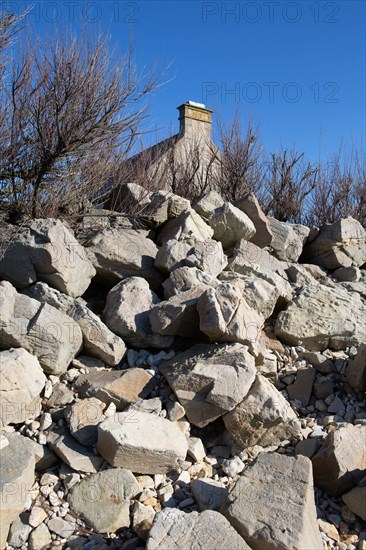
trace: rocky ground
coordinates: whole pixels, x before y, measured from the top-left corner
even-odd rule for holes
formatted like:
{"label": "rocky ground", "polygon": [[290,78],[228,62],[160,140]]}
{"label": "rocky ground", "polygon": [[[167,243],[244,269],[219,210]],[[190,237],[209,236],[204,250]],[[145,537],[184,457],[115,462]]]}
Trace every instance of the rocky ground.
{"label": "rocky ground", "polygon": [[[352,217],[318,228],[287,224],[265,216],[252,194],[232,205],[212,191],[192,207],[189,202],[169,193],[154,193],[147,198],[143,229],[121,215],[99,212],[70,224],[54,220],[35,220],[14,226],[2,221],[2,253],[0,259],[0,382],[1,408],[0,429],[1,548],[135,549],[228,549],[277,550],[366,549],[366,232]],[[142,200],[138,186],[128,183],[123,190],[130,202]]]}

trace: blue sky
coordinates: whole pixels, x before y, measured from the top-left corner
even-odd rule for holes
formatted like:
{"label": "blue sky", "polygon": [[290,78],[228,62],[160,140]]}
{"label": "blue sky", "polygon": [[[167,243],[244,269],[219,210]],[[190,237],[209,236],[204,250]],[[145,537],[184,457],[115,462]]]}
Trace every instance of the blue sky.
{"label": "blue sky", "polygon": [[283,1],[279,0],[207,1],[190,0],[182,1],[139,0],[135,1],[47,0],[31,2],[20,1],[2,2],[17,10],[32,6],[26,21],[41,34],[55,27],[72,27],[76,33],[84,22],[93,33],[98,28],[111,35],[112,43],[123,52],[127,49],[130,30],[139,66],[148,68],[157,61],[164,66],[169,65],[164,77],[167,82],[150,99],[149,129],[156,129],[160,138],[166,135],[171,127],[174,133],[178,128],[176,107],[187,100],[202,102],[229,121],[236,108],[244,123],[250,118],[259,127],[265,149],[270,152],[294,146],[308,158],[315,161],[320,153],[325,157],[338,149],[342,141],[346,149],[354,143],[365,149],[366,122],[365,55],[366,17],[365,2],[361,0],[334,1],[320,0]]}

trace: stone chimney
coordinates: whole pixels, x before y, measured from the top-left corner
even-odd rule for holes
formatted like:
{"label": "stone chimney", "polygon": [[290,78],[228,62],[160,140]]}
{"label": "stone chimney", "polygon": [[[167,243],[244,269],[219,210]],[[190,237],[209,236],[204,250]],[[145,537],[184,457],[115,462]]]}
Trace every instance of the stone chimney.
{"label": "stone chimney", "polygon": [[179,136],[191,139],[198,139],[211,140],[211,124],[212,126],[211,116],[213,111],[206,108],[204,104],[188,101],[177,108],[179,111],[179,117],[180,125]]}

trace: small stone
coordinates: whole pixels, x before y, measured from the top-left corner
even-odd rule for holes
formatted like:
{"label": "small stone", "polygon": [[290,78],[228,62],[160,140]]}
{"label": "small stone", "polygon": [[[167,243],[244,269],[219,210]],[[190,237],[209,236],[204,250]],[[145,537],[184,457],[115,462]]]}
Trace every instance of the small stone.
{"label": "small stone", "polygon": [[185,416],[185,410],[183,406],[180,404],[181,403],[168,401],[167,405],[168,415],[169,420],[173,421],[177,421]]}
{"label": "small stone", "polygon": [[29,518],[29,525],[30,525],[35,528],[39,526],[47,517],[48,516],[44,509],[40,507],[36,506],[32,508]]}
{"label": "small stone", "polygon": [[48,548],[52,541],[51,535],[47,526],[43,522],[39,526],[30,533],[28,547],[29,545],[30,550],[40,550],[43,548]]}
{"label": "small stone", "polygon": [[331,413],[338,414],[336,415],[343,416],[345,413],[345,407],[343,402],[340,398],[339,396],[335,396],[335,397],[331,403],[328,407],[328,412]]}
{"label": "small stone", "polygon": [[47,525],[50,531],[51,531],[63,538],[68,538],[73,534],[75,530],[75,526],[67,521],[61,518],[51,518]]}
{"label": "small stone", "polygon": [[11,547],[16,548],[20,548],[27,540],[32,529],[32,528],[29,524],[29,518],[30,514],[27,512],[22,512],[13,522],[10,528],[7,544]]}
{"label": "small stone", "polygon": [[225,473],[226,474],[232,478],[236,477],[238,474],[242,472],[245,466],[241,459],[237,456],[231,459],[227,459],[223,460],[222,464],[222,468]]}
{"label": "small stone", "polygon": [[44,385],[44,390],[43,394],[44,398],[48,399],[51,397],[53,389],[52,382],[49,380],[47,380],[45,386]]}
{"label": "small stone", "polygon": [[320,425],[315,425],[310,435],[311,438],[322,438],[326,436],[327,434]]}
{"label": "small stone", "polygon": [[46,412],[42,414],[40,420],[40,430],[42,430],[43,431],[48,429],[52,424],[52,417],[50,413]]}
{"label": "small stone", "polygon": [[196,437],[190,437],[188,440],[188,453],[196,462],[200,462],[205,458],[206,454],[203,444],[201,439]]}

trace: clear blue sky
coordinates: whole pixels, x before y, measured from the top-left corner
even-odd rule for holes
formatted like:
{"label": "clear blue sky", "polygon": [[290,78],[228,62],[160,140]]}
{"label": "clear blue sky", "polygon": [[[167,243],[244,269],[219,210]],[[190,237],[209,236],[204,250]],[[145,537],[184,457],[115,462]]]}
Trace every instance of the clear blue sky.
{"label": "clear blue sky", "polygon": [[366,71],[366,13],[364,0],[331,1],[325,0],[308,0],[286,1],[279,0],[225,1],[177,1],[145,0],[129,1],[107,0],[46,0],[31,2],[18,0],[1,3],[17,10],[33,6],[26,19],[41,34],[56,26],[71,27],[77,32],[82,22],[87,22],[91,32],[98,28],[111,35],[112,42],[123,52],[128,45],[130,28],[139,64],[148,67],[156,61],[170,65],[164,77],[168,82],[151,96],[149,128],[160,128],[159,135],[166,135],[170,127],[175,132],[178,128],[176,107],[187,100],[202,102],[229,121],[236,107],[245,123],[250,116],[254,124],[259,124],[264,147],[269,152],[294,145],[311,160],[317,160],[320,150],[324,156],[336,150],[342,140],[347,147],[353,142],[365,149],[366,123],[365,107],[366,99],[365,79]]}

